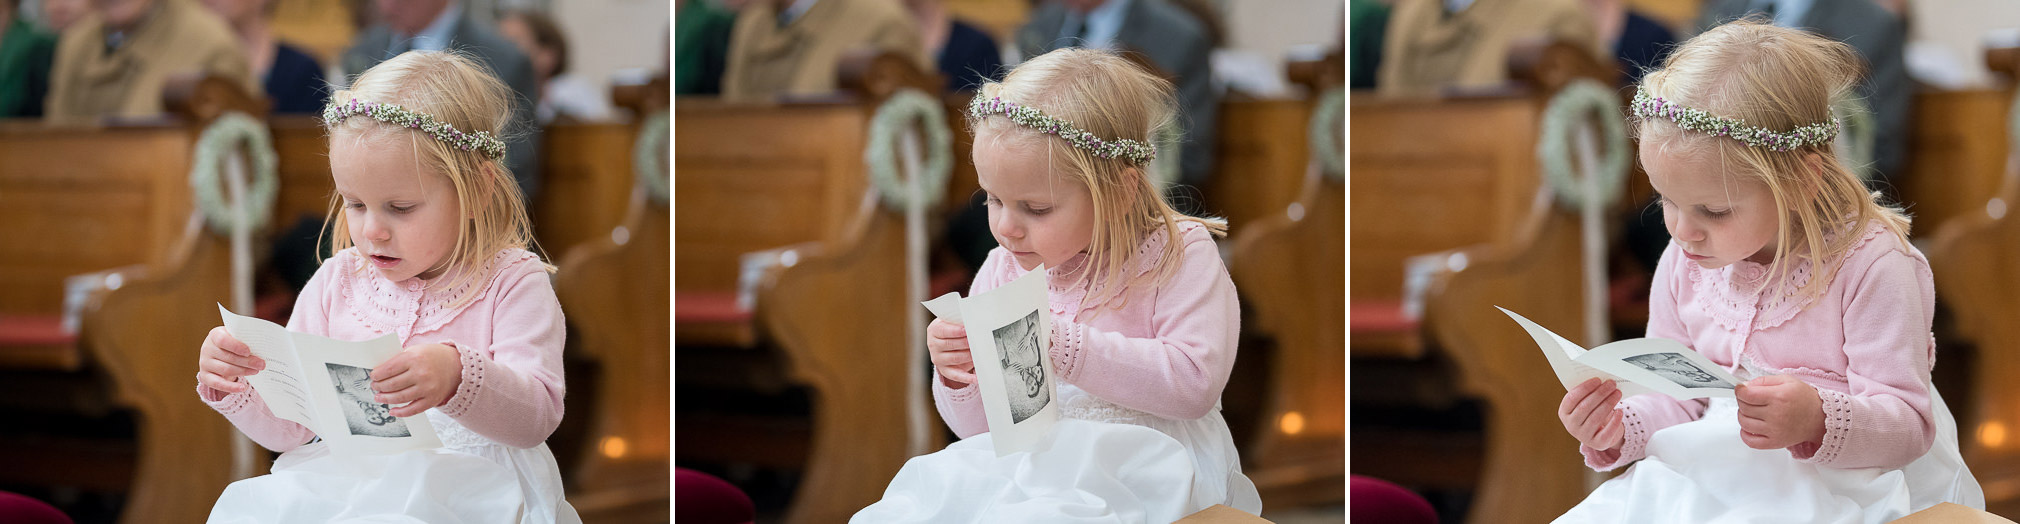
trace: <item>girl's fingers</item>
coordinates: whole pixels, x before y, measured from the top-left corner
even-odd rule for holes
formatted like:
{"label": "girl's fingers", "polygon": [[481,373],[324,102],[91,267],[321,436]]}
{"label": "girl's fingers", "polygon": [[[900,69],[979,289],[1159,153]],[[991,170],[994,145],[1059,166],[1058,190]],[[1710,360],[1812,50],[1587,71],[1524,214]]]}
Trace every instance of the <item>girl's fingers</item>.
{"label": "girl's fingers", "polygon": [[200,361],[199,366],[200,370],[219,376],[220,378],[231,379],[256,373],[256,369],[237,365],[213,358]]}
{"label": "girl's fingers", "polygon": [[252,371],[264,370],[264,361],[254,356],[241,355],[225,351],[220,351],[208,356],[212,359],[224,362],[239,367],[245,368]]}
{"label": "girl's fingers", "polygon": [[964,371],[954,368],[944,367],[940,369],[944,377],[952,381],[968,384],[972,384],[976,383],[976,376],[972,371],[972,366],[968,371]]}
{"label": "girl's fingers", "polygon": [[1624,439],[1624,421],[1622,417],[1622,412],[1616,410],[1595,438],[1597,442],[1608,447],[1602,449],[1610,449],[1616,446],[1618,442]]}
{"label": "girl's fingers", "polygon": [[1574,420],[1584,421],[1590,419],[1597,408],[1605,399],[1604,395],[1594,394],[1587,394],[1575,407],[1572,414]]}
{"label": "girl's fingers", "polygon": [[375,392],[373,399],[379,403],[396,404],[406,402],[420,396],[418,388],[405,385],[394,387],[387,387],[374,383],[373,388]]}
{"label": "girl's fingers", "polygon": [[973,359],[972,354],[969,350],[950,350],[936,355],[934,359],[936,364],[955,367],[966,365],[972,366]]}
{"label": "girl's fingers", "polygon": [[950,322],[943,319],[935,319],[929,326],[929,335],[936,338],[948,339],[957,338],[965,338],[966,334],[965,327],[960,324]]}
{"label": "girl's fingers", "polygon": [[1572,414],[1576,406],[1597,387],[1600,379],[1596,378],[1591,378],[1575,386],[1567,392],[1559,407],[1558,412],[1560,416],[1568,416]]}
{"label": "girl's fingers", "polygon": [[393,408],[390,412],[394,416],[403,418],[417,415],[434,406],[419,401],[415,401],[407,404],[408,405]]}
{"label": "girl's fingers", "polygon": [[410,360],[407,352],[401,352],[372,370],[369,376],[375,382],[385,380],[402,374],[410,368]]}
{"label": "girl's fingers", "polygon": [[206,341],[227,352],[244,356],[252,356],[249,347],[234,337],[222,326],[217,326],[208,334]]}
{"label": "girl's fingers", "polygon": [[240,393],[249,388],[249,385],[231,380],[227,380],[211,372],[206,371],[198,373],[198,379],[200,383],[209,388],[228,393]]}

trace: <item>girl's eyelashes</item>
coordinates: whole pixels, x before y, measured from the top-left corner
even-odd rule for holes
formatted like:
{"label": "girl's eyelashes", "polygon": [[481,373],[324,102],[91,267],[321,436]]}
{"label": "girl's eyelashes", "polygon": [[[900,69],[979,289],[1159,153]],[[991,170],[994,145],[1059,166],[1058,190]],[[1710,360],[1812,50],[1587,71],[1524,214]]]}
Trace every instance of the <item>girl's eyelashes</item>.
{"label": "girl's eyelashes", "polygon": [[1025,207],[1027,211],[1035,215],[1043,215],[1049,213],[1052,209],[1049,207],[1039,207],[1027,205]]}

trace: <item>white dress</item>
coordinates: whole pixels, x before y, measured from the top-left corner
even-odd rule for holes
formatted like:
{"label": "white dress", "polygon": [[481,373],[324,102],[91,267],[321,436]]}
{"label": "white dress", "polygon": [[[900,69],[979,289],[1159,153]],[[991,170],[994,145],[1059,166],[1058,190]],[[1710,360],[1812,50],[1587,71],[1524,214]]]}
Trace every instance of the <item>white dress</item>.
{"label": "white dress", "polygon": [[[1982,490],[1960,456],[1955,420],[1933,385],[1929,390],[1938,433],[1928,453],[1903,468],[1834,469],[1796,461],[1786,449],[1759,450],[1748,447],[1740,438],[1735,400],[1713,398],[1700,419],[1656,431],[1647,444],[1647,457],[1633,464],[1624,474],[1606,482],[1555,523],[1613,522],[1660,523],[1885,523],[1946,501],[1981,509],[1985,506]],[[1756,375],[1743,366],[1738,374],[1744,380]]]}
{"label": "white dress", "polygon": [[1258,515],[1263,510],[1255,486],[1240,470],[1237,451],[1218,406],[1201,419],[1171,420],[1104,401],[1062,380],[1057,391],[1062,419],[1034,450],[997,458],[989,432],[952,443],[944,450],[908,460],[889,485],[882,500],[854,514],[851,523],[960,523],[965,522],[1168,523],[1217,503]]}
{"label": "white dress", "polygon": [[322,522],[361,523],[519,523],[523,524],[580,523],[581,519],[563,497],[560,473],[550,450],[544,443],[532,448],[516,448],[492,442],[432,408],[425,413],[445,447],[390,455],[332,457],[325,442],[313,443],[282,454],[274,463],[271,474],[232,482],[219,498],[207,521],[214,523],[273,523]]}

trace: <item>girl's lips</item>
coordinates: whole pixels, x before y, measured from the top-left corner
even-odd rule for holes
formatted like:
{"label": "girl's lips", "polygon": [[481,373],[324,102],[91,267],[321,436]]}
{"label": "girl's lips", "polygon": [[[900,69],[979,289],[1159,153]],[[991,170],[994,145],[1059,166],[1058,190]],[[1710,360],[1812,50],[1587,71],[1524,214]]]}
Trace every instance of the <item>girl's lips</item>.
{"label": "girl's lips", "polygon": [[401,259],[397,258],[378,255],[373,255],[369,257],[372,260],[373,264],[381,268],[390,268],[398,265]]}
{"label": "girl's lips", "polygon": [[1685,251],[1685,256],[1689,259],[1694,261],[1701,260],[1705,260],[1713,257],[1698,255]]}

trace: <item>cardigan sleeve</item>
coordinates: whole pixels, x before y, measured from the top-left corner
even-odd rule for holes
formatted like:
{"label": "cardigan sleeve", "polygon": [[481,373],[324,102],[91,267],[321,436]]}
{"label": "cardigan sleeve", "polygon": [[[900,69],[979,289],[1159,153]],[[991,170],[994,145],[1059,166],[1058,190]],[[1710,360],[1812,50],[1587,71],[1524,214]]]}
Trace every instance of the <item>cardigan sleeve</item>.
{"label": "cardigan sleeve", "polygon": [[1901,467],[1924,455],[1933,443],[1935,433],[1928,387],[1933,361],[1931,327],[1934,303],[1933,281],[1925,262],[1899,251],[1888,251],[1856,275],[1843,273],[1859,269],[1847,264],[1832,286],[1845,283],[1844,330],[1847,392],[1817,386],[1825,417],[1825,435],[1821,442],[1805,443],[1788,448],[1795,458],[1833,468]]}
{"label": "cardigan sleeve", "polygon": [[1165,285],[1154,290],[1151,318],[1153,337],[1135,338],[1054,317],[1052,324],[1051,359],[1062,380],[1073,383],[1093,395],[1113,403],[1169,419],[1188,420],[1203,417],[1213,410],[1232,372],[1239,329],[1239,310],[1235,289],[1210,235],[1202,228],[1191,228],[1184,233],[1180,265]]}
{"label": "cardigan sleeve", "polygon": [[565,339],[564,317],[548,275],[538,261],[521,261],[496,283],[491,299],[497,301],[492,313],[493,338],[489,347],[472,347],[466,343],[455,345],[462,362],[462,381],[453,396],[438,409],[473,431],[499,443],[527,449],[545,441],[558,426],[563,416],[565,388],[562,357]]}
{"label": "cardigan sleeve", "polygon": [[[1656,431],[1700,418],[1708,405],[1705,400],[1679,400],[1655,393],[1624,399],[1616,409],[1622,411],[1625,430],[1622,446],[1603,451],[1581,444],[1580,449],[1587,466],[1599,471],[1606,471],[1645,458],[1648,439]],[[1679,341],[1690,347],[1692,340],[1677,313],[1679,305],[1679,287],[1687,281],[1687,264],[1693,263],[1683,258],[1681,250],[1673,242],[1665,250],[1652,279],[1647,335],[1652,338],[1665,338]]]}
{"label": "cardigan sleeve", "polygon": [[[200,400],[219,412],[250,438],[264,447],[277,452],[285,452],[306,444],[315,437],[313,431],[295,422],[279,418],[273,414],[262,397],[250,388],[241,393],[227,393],[198,384],[197,389]],[[355,260],[349,250],[325,261],[298,296],[287,327],[292,331],[328,336],[329,288],[335,280],[333,273],[351,265]]]}

